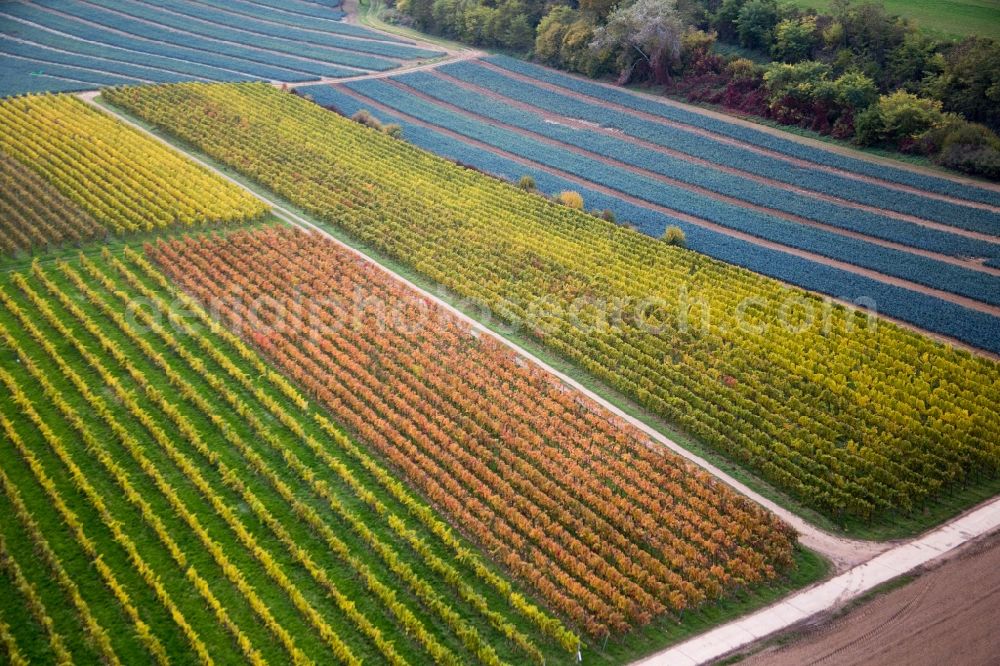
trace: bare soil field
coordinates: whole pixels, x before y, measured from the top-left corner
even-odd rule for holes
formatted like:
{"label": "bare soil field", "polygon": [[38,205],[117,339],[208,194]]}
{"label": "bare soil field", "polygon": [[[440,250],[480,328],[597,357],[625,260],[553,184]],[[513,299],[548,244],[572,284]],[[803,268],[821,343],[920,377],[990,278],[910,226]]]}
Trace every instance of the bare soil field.
{"label": "bare soil field", "polygon": [[1000,535],[994,535],[986,540],[970,545],[959,554],[902,587],[861,605],[831,622],[802,630],[800,639],[791,644],[766,649],[740,662],[744,666],[803,666],[808,664],[855,665],[877,664],[881,666],[904,664],[911,666],[952,664],[964,666],[992,665],[1000,662],[1000,632],[996,631],[1000,609]]}

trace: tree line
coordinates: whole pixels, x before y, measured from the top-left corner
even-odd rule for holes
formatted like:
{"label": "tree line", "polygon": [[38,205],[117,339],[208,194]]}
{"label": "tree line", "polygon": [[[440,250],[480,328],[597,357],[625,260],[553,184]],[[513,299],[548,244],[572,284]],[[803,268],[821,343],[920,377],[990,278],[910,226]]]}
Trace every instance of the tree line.
{"label": "tree line", "polygon": [[477,45],[525,55],[543,64],[596,77],[616,77],[621,84],[650,82],[695,102],[706,102],[865,145],[928,156],[938,164],[972,174],[1000,180],[1000,42],[974,35],[955,41],[930,35],[913,22],[888,12],[880,2],[834,0],[824,13],[780,4],[775,0],[581,0],[398,0],[386,18]]}

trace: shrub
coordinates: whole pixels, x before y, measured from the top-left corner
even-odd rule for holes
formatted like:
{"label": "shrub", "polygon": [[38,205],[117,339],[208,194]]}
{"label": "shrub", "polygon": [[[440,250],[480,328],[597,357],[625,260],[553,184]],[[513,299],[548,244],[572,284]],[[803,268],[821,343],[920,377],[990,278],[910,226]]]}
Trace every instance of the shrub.
{"label": "shrub", "polygon": [[686,237],[682,229],[676,226],[668,226],[661,237],[661,240],[670,245],[681,247],[686,247]]}
{"label": "shrub", "polygon": [[775,41],[771,49],[772,58],[788,63],[795,63],[810,58],[819,41],[819,36],[815,17],[805,17],[797,19],[787,19],[779,23],[775,31]]}
{"label": "shrub", "polygon": [[735,22],[740,41],[744,47],[768,49],[774,40],[773,31],[778,23],[779,11],[775,0],[749,0],[739,11]]}
{"label": "shrub", "polygon": [[727,70],[733,81],[751,81],[757,79],[761,74],[762,69],[751,60],[747,58],[735,58],[728,63]]}
{"label": "shrub", "polygon": [[536,183],[533,177],[529,175],[526,175],[521,177],[517,184],[519,188],[525,191],[530,192],[534,192],[537,188]]}
{"label": "shrub", "polygon": [[1000,178],[1000,138],[986,126],[959,120],[941,129],[929,132],[922,139],[922,147],[929,152],[938,152],[935,161],[943,166],[961,171],[994,179]]}
{"label": "shrub", "polygon": [[605,209],[600,213],[600,217],[606,221],[612,223],[616,223],[616,217],[613,211],[609,209]]}
{"label": "shrub", "polygon": [[584,202],[582,197],[578,192],[572,191],[564,191],[559,193],[556,199],[557,202],[570,208],[578,210],[582,210],[584,206]]}
{"label": "shrub", "polygon": [[991,146],[971,146],[963,144],[953,144],[941,152],[934,160],[939,164],[946,167],[1000,181],[1000,150]]}
{"label": "shrub", "polygon": [[381,122],[376,118],[367,109],[360,109],[351,116],[351,120],[363,125],[376,129],[381,130],[382,126]]}
{"label": "shrub", "polygon": [[878,102],[879,112],[881,116],[886,136],[889,140],[900,140],[908,138],[912,139],[936,126],[944,120],[941,103],[935,100],[920,98],[913,94],[901,91],[888,95],[882,96]]}
{"label": "shrub", "polygon": [[884,143],[900,146],[914,143],[931,130],[952,122],[952,118],[942,112],[941,102],[920,97],[901,90],[889,95],[882,95],[877,102],[860,114],[855,121],[857,142],[862,145],[873,145]]}
{"label": "shrub", "polygon": [[399,124],[391,123],[385,125],[380,121],[366,109],[360,109],[351,116],[351,120],[360,124],[382,132],[394,138],[401,138],[403,130]]}

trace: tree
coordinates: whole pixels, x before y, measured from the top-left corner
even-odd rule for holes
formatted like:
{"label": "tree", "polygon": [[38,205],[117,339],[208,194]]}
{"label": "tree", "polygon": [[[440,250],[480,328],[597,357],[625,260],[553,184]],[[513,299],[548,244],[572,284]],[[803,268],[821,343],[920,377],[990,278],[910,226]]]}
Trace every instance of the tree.
{"label": "tree", "polygon": [[889,54],[903,43],[907,34],[916,30],[898,16],[890,15],[881,3],[865,2],[844,10],[843,14],[837,17],[843,28],[844,45],[850,50],[851,58],[846,67],[858,69],[868,74],[881,83],[883,79],[883,71],[887,63]]}
{"label": "tree", "polygon": [[497,20],[498,10],[494,7],[488,7],[476,4],[467,8],[464,14],[461,40],[475,44],[485,44],[495,42],[495,27]]}
{"label": "tree", "polygon": [[807,61],[794,64],[772,64],[764,75],[765,86],[772,102],[777,102],[784,98],[790,98],[803,103],[810,102],[819,96],[821,89],[827,84],[831,69],[827,64],[815,61]]}
{"label": "tree", "polygon": [[501,42],[509,48],[518,51],[526,51],[531,48],[534,38],[534,31],[528,21],[527,17],[521,14],[512,17],[508,24],[504,33],[501,37]]}
{"label": "tree", "polygon": [[985,124],[1000,131],[1000,42],[978,37],[969,37],[953,47],[944,55],[941,74],[929,82],[925,89],[925,93],[941,101],[944,109],[963,114],[967,119]]}
{"label": "tree", "polygon": [[465,4],[459,0],[433,0],[430,10],[433,31],[443,34],[460,34],[464,24]]}
{"label": "tree", "polygon": [[788,63],[796,63],[810,58],[819,41],[819,34],[817,29],[815,17],[805,17],[796,19],[787,19],[779,23],[775,29],[774,38],[774,43],[771,49],[772,58]]}
{"label": "tree", "polygon": [[852,71],[844,74],[832,83],[831,90],[833,99],[838,105],[858,112],[868,107],[878,99],[878,89],[874,81],[869,77],[860,72]]}
{"label": "tree", "polygon": [[594,20],[599,23],[604,21],[612,11],[618,3],[618,0],[579,0],[579,8],[581,12],[588,14],[593,17]]}
{"label": "tree", "polygon": [[557,6],[552,9],[541,21],[537,27],[534,51],[535,58],[548,65],[558,66],[562,64],[562,49],[563,39],[571,24],[575,23],[578,13],[568,6]]}
{"label": "tree", "polygon": [[903,43],[889,53],[885,69],[885,81],[890,90],[902,87],[910,92],[919,93],[921,84],[924,79],[940,74],[944,66],[944,61],[939,52],[942,43],[916,31],[906,35]]}
{"label": "tree", "polygon": [[942,111],[942,106],[939,101],[919,97],[901,90],[894,93],[880,97],[877,103],[873,105],[859,116],[856,125],[858,142],[864,145],[872,145],[885,142],[900,143],[917,139],[920,135],[945,122],[946,118]]}
{"label": "tree", "polygon": [[744,47],[769,49],[773,41],[773,33],[779,19],[779,13],[776,0],[750,0],[740,9],[735,23],[740,42]]}
{"label": "tree", "polygon": [[588,18],[581,17],[568,28],[564,35],[560,53],[562,61],[564,67],[581,72],[591,77],[595,77],[608,71],[613,60],[614,53],[609,49],[595,51],[589,47],[594,37],[594,26]]}
{"label": "tree", "polygon": [[609,16],[607,24],[596,28],[591,48],[597,51],[608,49],[621,49],[624,57],[623,78],[628,81],[637,58],[647,65],[655,81],[662,83],[668,78],[670,65],[679,58],[681,47],[681,40],[686,30],[676,6],[676,0],[638,0],[633,5],[619,7]]}
{"label": "tree", "polygon": [[747,0],[724,0],[715,14],[712,19],[712,26],[718,34],[722,40],[733,41],[738,37],[737,27],[736,23],[740,12]]}

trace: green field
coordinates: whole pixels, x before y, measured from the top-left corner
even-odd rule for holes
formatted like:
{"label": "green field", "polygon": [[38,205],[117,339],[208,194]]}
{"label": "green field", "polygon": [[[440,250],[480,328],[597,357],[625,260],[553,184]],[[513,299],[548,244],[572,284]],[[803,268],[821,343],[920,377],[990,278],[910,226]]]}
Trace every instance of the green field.
{"label": "green field", "polygon": [[[973,34],[1000,39],[1000,0],[883,0],[883,4],[889,12],[915,20],[921,28],[928,32],[950,37],[962,37]],[[825,10],[829,7],[829,0],[787,0],[797,7]]]}
{"label": "green field", "polygon": [[506,663],[571,662],[574,655],[535,620],[552,622],[513,596],[513,589],[417,500],[251,351],[194,305],[180,298],[137,252],[128,251],[46,262],[0,277],[0,511],[0,638],[32,663],[53,662],[68,653],[79,663],[217,662],[236,663],[426,662],[438,658],[465,664],[488,654]]}

